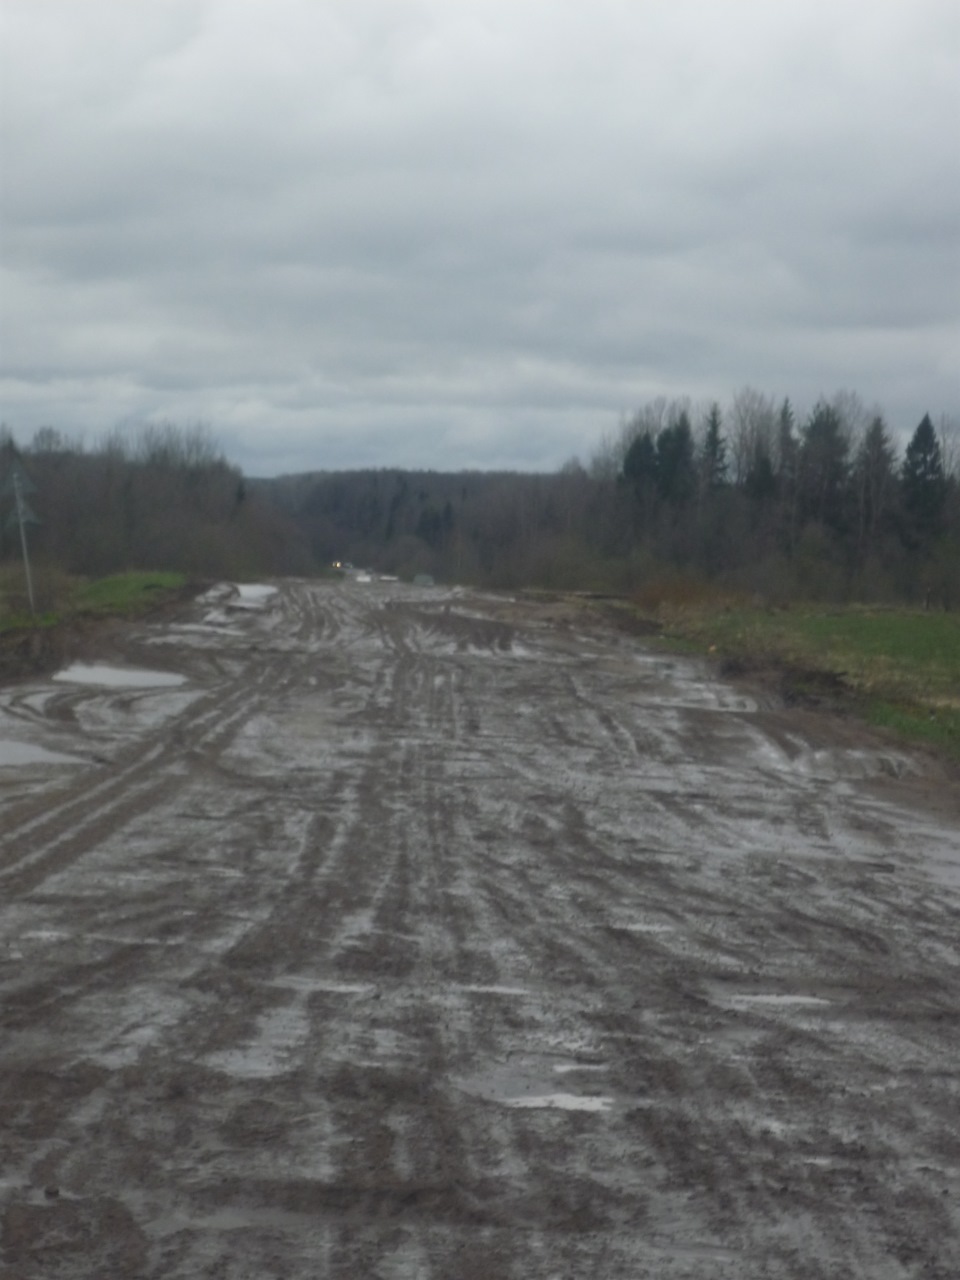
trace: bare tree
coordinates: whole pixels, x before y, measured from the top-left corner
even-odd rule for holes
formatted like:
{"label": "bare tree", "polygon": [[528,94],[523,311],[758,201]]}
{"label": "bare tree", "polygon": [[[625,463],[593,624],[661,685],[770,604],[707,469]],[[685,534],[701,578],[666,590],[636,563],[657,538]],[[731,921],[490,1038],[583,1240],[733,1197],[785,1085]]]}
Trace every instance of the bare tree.
{"label": "bare tree", "polygon": [[848,390],[840,390],[833,395],[830,404],[837,417],[850,449],[855,449],[857,444],[864,436],[870,425],[877,416],[881,416],[878,408],[869,410],[858,393]]}
{"label": "bare tree", "polygon": [[941,414],[938,425],[938,435],[940,444],[942,464],[946,476],[960,480],[960,418],[951,415]]}
{"label": "bare tree", "polygon": [[773,399],[751,387],[744,387],[735,393],[728,416],[730,455],[733,484],[743,486],[751,472],[755,470],[763,457],[770,463],[774,455],[776,436],[777,411]]}
{"label": "bare tree", "polygon": [[[51,426],[42,426],[36,431],[29,447],[31,452],[37,454],[63,453],[73,448],[62,433]],[[80,452],[79,448],[72,451]]]}

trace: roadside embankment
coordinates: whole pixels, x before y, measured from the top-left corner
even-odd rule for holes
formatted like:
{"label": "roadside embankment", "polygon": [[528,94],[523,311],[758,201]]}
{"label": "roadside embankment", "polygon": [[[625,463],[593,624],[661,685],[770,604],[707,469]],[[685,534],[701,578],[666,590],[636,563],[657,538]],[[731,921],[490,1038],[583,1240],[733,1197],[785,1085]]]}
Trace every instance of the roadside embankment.
{"label": "roadside embankment", "polygon": [[94,580],[58,578],[55,589],[46,589],[37,616],[32,618],[17,597],[0,592],[0,684],[53,670],[78,655],[93,636],[121,621],[168,614],[193,598],[205,586],[178,573],[131,572]]}
{"label": "roadside embankment", "polygon": [[587,602],[588,606],[636,634],[657,634],[657,644],[710,657],[725,675],[761,680],[775,689],[786,702],[854,715],[915,742],[921,742],[960,762],[960,614],[893,607],[800,605],[773,609],[730,598],[705,602],[631,600]]}

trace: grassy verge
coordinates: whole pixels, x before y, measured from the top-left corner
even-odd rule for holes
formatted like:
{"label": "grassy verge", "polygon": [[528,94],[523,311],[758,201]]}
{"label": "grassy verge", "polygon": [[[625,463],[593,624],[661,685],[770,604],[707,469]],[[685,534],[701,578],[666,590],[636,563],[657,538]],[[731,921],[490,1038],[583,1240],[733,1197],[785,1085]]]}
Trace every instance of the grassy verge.
{"label": "grassy verge", "polygon": [[128,572],[78,584],[72,605],[77,612],[118,615],[136,614],[179,592],[187,583],[186,575],[175,572]]}
{"label": "grassy verge", "polygon": [[35,592],[38,608],[37,616],[31,616],[21,576],[6,570],[0,576],[0,633],[37,628],[45,629],[78,617],[135,616],[175,596],[188,583],[184,574],[170,572],[128,572],[94,580],[78,579],[55,573],[41,571],[36,575]]}
{"label": "grassy verge", "polygon": [[657,618],[664,643],[715,656],[728,664],[728,669],[743,672],[777,672],[787,697],[851,710],[873,723],[937,748],[960,761],[960,615],[895,608],[797,606],[777,610],[754,607],[741,600],[716,596],[699,600],[637,600],[630,606],[635,615]]}

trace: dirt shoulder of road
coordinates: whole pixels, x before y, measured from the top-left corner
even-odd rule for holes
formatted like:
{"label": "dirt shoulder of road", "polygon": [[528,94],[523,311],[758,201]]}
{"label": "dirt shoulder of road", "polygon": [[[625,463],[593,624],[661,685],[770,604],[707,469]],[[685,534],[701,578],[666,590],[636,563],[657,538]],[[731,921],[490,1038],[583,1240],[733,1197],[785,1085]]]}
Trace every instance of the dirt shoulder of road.
{"label": "dirt shoulder of road", "polygon": [[906,748],[928,759],[937,776],[954,787],[960,784],[960,762],[937,745],[870,723],[866,699],[839,671],[802,665],[769,652],[759,655],[704,652],[671,632],[660,619],[639,614],[623,597],[603,594],[529,591],[505,597],[502,609],[505,619],[510,617],[510,599],[522,602],[524,612],[535,606],[543,624],[566,628],[608,629],[655,644],[662,653],[695,654],[713,673],[770,709],[789,708],[811,725],[819,721],[822,736],[839,745],[866,737],[878,744]]}
{"label": "dirt shoulder of road", "polygon": [[150,622],[172,621],[188,612],[198,596],[210,586],[210,582],[194,581],[181,588],[167,592],[140,611],[120,615],[86,612],[69,613],[51,625],[19,628],[0,632],[0,686],[48,674],[71,662],[99,652],[104,642],[116,643],[131,626]]}

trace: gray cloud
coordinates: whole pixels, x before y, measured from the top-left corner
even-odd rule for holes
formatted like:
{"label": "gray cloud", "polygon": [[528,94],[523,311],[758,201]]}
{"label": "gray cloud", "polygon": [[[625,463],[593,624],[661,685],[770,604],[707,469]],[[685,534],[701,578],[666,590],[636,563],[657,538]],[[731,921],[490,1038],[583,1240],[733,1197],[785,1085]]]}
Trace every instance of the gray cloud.
{"label": "gray cloud", "polygon": [[3,359],[0,412],[21,437],[45,422],[91,435],[143,419],[206,420],[236,460],[253,472],[345,465],[550,466],[589,448],[620,412],[657,393],[724,397],[744,382],[803,402],[848,385],[885,407],[894,426],[909,430],[924,411],[960,411],[958,380],[960,25],[953,0],[748,3],[507,0],[163,0],[135,7],[122,0],[7,0],[3,14]]}

